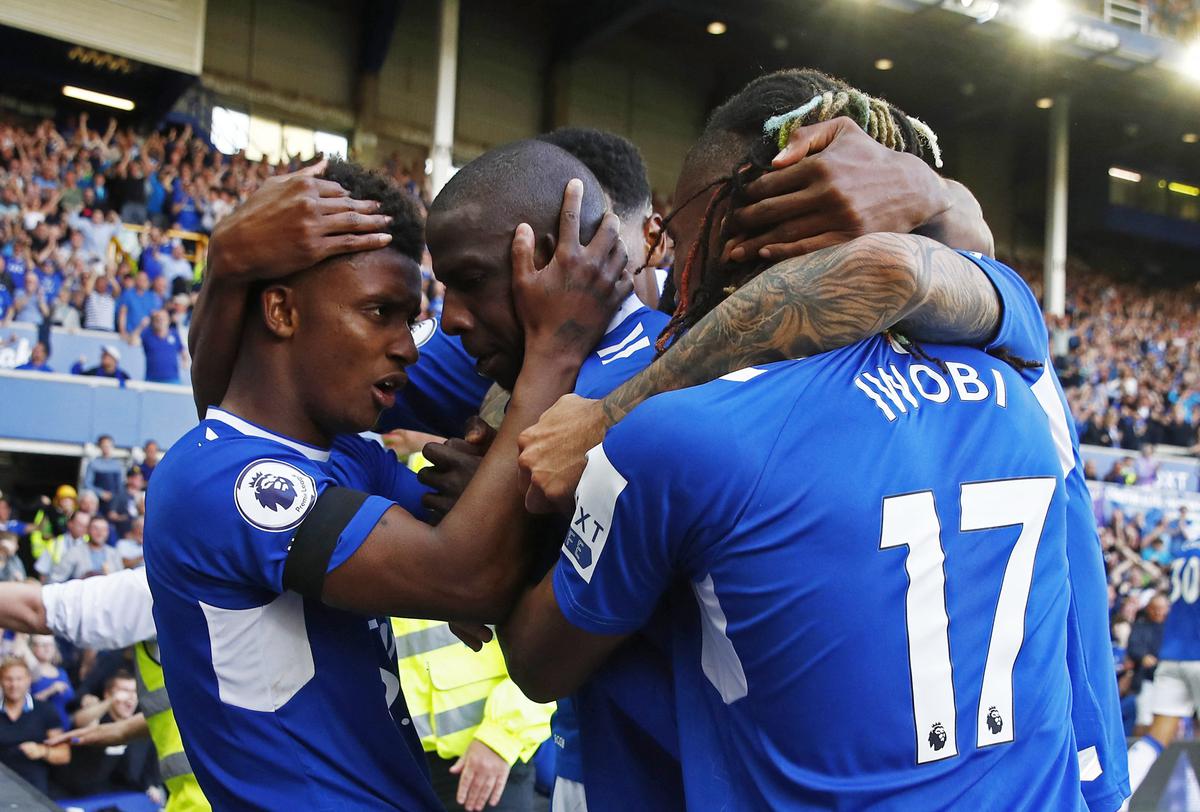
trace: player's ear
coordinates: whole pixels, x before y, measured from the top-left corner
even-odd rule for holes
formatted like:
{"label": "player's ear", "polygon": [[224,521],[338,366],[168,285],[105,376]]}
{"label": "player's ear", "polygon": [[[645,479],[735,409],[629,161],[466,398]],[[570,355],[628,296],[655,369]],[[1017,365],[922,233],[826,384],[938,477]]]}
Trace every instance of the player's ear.
{"label": "player's ear", "polygon": [[270,333],[280,338],[289,339],[294,335],[298,321],[298,314],[296,304],[296,291],[291,286],[277,284],[266,287],[261,294],[262,315],[264,323]]}
{"label": "player's ear", "polygon": [[[645,219],[643,223],[643,234],[648,253],[653,248],[659,240],[663,227],[662,215],[654,211],[650,216]],[[660,251],[663,246],[659,245]]]}

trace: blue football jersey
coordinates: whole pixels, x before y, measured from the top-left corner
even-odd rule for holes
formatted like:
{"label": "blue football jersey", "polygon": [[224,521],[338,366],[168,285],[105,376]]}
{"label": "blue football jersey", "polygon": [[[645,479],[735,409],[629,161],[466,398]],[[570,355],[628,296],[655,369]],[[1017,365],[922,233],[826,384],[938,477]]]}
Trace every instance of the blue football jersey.
{"label": "blue football jersey", "polygon": [[1042,362],[1042,367],[1021,371],[1050,422],[1065,478],[1068,496],[1067,517],[1067,546],[1071,586],[1071,603],[1068,621],[1068,665],[1072,680],[1072,710],[1085,795],[1091,812],[1112,812],[1130,793],[1126,744],[1111,649],[1108,613],[1107,579],[1089,491],[1084,478],[1075,423],[1049,357],[1049,339],[1041,311],[1031,290],[1015,271],[995,260],[970,252],[962,253],[985,272],[1000,296],[1003,312],[999,332],[986,350],[1002,348],[1027,360]]}
{"label": "blue football jersey", "polygon": [[877,337],[828,354],[736,372],[710,384],[652,398],[633,412],[593,451],[577,492],[575,515],[554,576],[555,597],[569,622],[594,634],[630,633],[644,626],[665,596],[670,604],[679,747],[689,807],[708,809],[1086,809],[1080,788],[1066,659],[1067,612],[1066,499],[1062,468],[1036,397],[1009,366],[975,349],[927,346],[947,366],[942,370]]}
{"label": "blue football jersey", "polygon": [[413,337],[419,351],[418,362],[407,369],[409,383],[398,392],[395,405],[383,413],[377,425],[378,431],[385,432],[400,429],[419,431],[445,437],[462,437],[466,420],[477,413],[484,397],[492,382],[475,371],[475,359],[468,354],[457,336],[450,336],[442,330],[438,319],[427,319],[416,324],[413,329]]}
{"label": "blue football jersey", "polygon": [[[202,423],[179,440],[159,465],[149,487],[144,553],[165,675],[189,760],[215,809],[323,809],[438,810],[421,747],[401,696],[395,665],[395,648],[388,621],[338,610],[283,589],[283,572],[294,532],[325,488],[342,485],[403,498],[409,491],[401,465],[378,444],[356,437],[339,437],[331,450],[318,449],[277,435],[221,410],[212,409]],[[393,501],[383,496],[369,496],[342,531],[327,567],[331,571],[352,556]]]}
{"label": "blue football jersey", "polygon": [[1159,660],[1200,661],[1200,578],[1200,541],[1185,540],[1174,546],[1171,573],[1170,611],[1164,624],[1162,640],[1159,651]]}
{"label": "blue football jersey", "polygon": [[[677,806],[682,796],[676,740],[669,655],[640,635],[628,643],[621,654],[629,668],[602,669],[573,696],[561,701],[552,722],[553,738],[558,750],[557,775],[584,784],[589,806],[595,809],[617,808],[628,801],[631,792],[648,808],[668,810]],[[590,399],[603,397],[648,366],[655,357],[654,342],[670,317],[646,307],[632,294],[612,318],[606,333],[581,366],[574,392]],[[629,687],[625,674],[638,673],[638,685]]]}

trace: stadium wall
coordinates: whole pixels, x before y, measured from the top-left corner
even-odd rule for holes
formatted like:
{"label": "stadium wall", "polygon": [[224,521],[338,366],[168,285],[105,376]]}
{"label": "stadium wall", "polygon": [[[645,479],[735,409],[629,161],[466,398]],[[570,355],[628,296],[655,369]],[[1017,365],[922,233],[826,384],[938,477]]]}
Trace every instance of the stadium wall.
{"label": "stadium wall", "polygon": [[166,449],[197,423],[190,387],[132,381],[121,387],[113,379],[7,370],[0,370],[0,388],[6,395],[0,399],[0,439],[72,444],[93,443],[100,434],[110,434],[119,447],[139,446],[152,437]]}
{"label": "stadium wall", "polygon": [[[354,123],[359,20],[339,6],[305,0],[209,0],[205,35],[204,80],[224,103],[251,113],[281,117],[290,122],[344,132]],[[636,34],[607,41],[574,56],[565,66],[565,79],[555,124],[602,127],[629,137],[643,150],[655,190],[670,195],[684,152],[700,130],[709,103],[705,65],[667,62],[651,36]],[[456,112],[455,162],[461,165],[492,146],[533,135],[543,130],[553,32],[536,5],[500,8],[492,4],[467,0],[462,7]],[[437,3],[404,3],[377,85],[376,160],[384,159],[394,151],[409,160],[424,157],[431,139],[436,93]]]}

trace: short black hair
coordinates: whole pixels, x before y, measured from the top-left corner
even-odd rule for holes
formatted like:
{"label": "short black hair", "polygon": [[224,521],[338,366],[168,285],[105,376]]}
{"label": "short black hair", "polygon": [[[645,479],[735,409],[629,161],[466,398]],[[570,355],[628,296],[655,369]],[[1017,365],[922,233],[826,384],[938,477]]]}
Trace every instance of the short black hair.
{"label": "short black hair", "polygon": [[388,247],[396,250],[420,264],[424,245],[423,237],[424,219],[421,209],[416,200],[393,180],[379,172],[369,170],[359,164],[335,157],[330,159],[321,177],[339,183],[354,199],[379,201],[380,205],[379,213],[391,216],[393,221],[387,231],[393,237]]}
{"label": "short black hair", "polygon": [[630,140],[612,133],[590,128],[564,127],[535,137],[539,140],[558,146],[576,157],[591,170],[610,198],[614,212],[622,218],[643,215],[652,202],[652,192],[645,163],[639,150]]}
{"label": "short black hair", "polygon": [[103,693],[107,694],[118,681],[124,681],[131,680],[136,682],[136,676],[126,668],[120,668],[104,681]]}
{"label": "short black hair", "polygon": [[452,177],[435,198],[430,207],[431,216],[470,204],[481,204],[507,218],[514,229],[521,222],[528,223],[537,236],[548,234],[557,235],[564,190],[570,180],[578,178],[585,184],[580,214],[580,240],[585,243],[592,239],[607,208],[602,186],[593,173],[577,158],[558,146],[535,139],[525,139],[492,149],[467,164]]}

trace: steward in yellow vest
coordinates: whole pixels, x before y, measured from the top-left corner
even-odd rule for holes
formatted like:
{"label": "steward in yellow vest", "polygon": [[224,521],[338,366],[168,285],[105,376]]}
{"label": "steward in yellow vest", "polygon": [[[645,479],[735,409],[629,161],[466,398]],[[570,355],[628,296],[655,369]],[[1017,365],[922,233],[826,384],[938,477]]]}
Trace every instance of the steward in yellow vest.
{"label": "steward in yellow vest", "polygon": [[[532,792],[533,769],[527,762],[550,735],[550,720],[556,705],[531,702],[509,678],[498,642],[493,639],[477,654],[456,638],[444,621],[392,619],[401,685],[413,723],[429,758],[434,787],[448,809],[455,809],[475,793],[489,792],[486,797],[502,797],[502,807],[522,808],[516,796]],[[502,769],[501,759],[512,772]]]}
{"label": "steward in yellow vest", "polygon": [[140,642],[135,646],[139,704],[157,752],[161,776],[169,794],[165,812],[211,812],[211,807],[202,792],[183,749],[180,732],[175,720],[166,688],[156,641]]}

